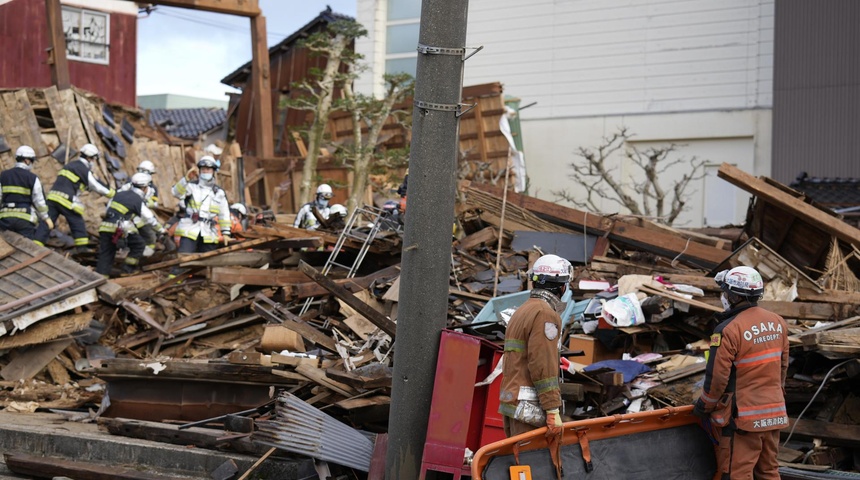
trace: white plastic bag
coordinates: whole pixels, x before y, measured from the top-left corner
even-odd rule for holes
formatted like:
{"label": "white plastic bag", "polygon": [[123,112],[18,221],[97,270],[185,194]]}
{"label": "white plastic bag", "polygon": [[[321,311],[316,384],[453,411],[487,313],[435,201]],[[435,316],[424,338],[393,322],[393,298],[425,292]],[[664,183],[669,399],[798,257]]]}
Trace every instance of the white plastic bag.
{"label": "white plastic bag", "polygon": [[615,327],[626,327],[643,324],[645,323],[645,317],[638,299],[635,293],[629,293],[608,301],[604,303],[602,313],[603,318],[611,325]]}

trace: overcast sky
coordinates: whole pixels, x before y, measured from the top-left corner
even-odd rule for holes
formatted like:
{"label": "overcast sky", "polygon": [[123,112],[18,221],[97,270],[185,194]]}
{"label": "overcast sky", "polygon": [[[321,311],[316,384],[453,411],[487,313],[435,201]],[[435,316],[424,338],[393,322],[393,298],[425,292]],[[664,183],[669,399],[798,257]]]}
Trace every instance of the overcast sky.
{"label": "overcast sky", "polygon": [[[221,79],[251,59],[250,19],[243,17],[160,6],[147,17],[138,19],[137,95],[169,93],[227,100],[225,93],[233,89],[221,83]],[[355,16],[356,0],[260,0],[260,5],[266,18],[269,47],[276,44],[316,17],[329,4],[336,13]]]}

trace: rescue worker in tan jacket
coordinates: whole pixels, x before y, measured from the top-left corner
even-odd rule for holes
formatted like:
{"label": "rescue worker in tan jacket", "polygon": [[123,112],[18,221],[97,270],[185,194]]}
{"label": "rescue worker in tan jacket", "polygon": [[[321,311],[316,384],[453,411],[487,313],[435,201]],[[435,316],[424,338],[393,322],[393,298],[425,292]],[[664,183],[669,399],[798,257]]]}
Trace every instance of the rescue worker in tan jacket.
{"label": "rescue worker in tan jacket", "polygon": [[720,433],[715,480],[736,479],[779,480],[777,456],[780,429],[789,425],[784,398],[784,386],[789,358],[788,326],[782,317],[756,305],[764,292],[764,285],[760,274],[753,268],[741,266],[717,274],[715,279],[723,292],[721,298],[725,311],[715,316],[719,322],[711,338],[710,350],[702,394],[695,404],[694,413],[710,420]]}
{"label": "rescue worker in tan jacket", "polygon": [[547,436],[560,435],[562,424],[559,410],[562,404],[559,387],[559,339],[561,328],[560,312],[565,308],[560,299],[565,292],[571,275],[571,264],[566,260],[555,255],[543,255],[533,265],[531,276],[534,288],[529,299],[518,308],[508,324],[505,338],[499,412],[503,415],[505,434],[509,437],[517,435],[545,426],[549,428]]}

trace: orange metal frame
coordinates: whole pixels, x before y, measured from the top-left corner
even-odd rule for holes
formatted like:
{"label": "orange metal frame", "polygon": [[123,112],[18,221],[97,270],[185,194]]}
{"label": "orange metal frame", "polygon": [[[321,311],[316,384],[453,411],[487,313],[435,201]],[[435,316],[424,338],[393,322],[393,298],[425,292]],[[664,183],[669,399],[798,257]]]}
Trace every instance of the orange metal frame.
{"label": "orange metal frame", "polygon": [[[565,423],[562,445],[578,444],[579,432],[586,431],[589,441],[676,427],[697,423],[698,419],[692,413],[693,406],[682,406],[644,412],[611,416]],[[484,446],[475,454],[471,467],[473,480],[483,480],[482,473],[493,456],[513,455],[515,449],[521,452],[548,448],[545,435],[546,426],[526,433]]]}

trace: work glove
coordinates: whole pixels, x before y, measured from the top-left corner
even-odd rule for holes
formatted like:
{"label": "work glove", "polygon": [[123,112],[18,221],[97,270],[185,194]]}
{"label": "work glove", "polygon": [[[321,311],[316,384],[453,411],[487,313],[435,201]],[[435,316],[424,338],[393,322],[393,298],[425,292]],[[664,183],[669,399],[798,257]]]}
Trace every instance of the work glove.
{"label": "work glove", "polygon": [[198,178],[198,171],[197,167],[193,167],[187,171],[186,176],[187,181],[191,181],[197,178]]}
{"label": "work glove", "polygon": [[113,198],[116,194],[116,190],[112,188],[111,187],[105,196],[108,198]]}
{"label": "work glove", "polygon": [[563,357],[560,357],[560,363],[559,368],[563,371],[565,371],[571,374],[576,374],[576,372],[574,364],[570,362],[567,358]]}
{"label": "work glove", "polygon": [[546,437],[556,437],[561,435],[563,429],[563,425],[560,414],[559,409],[554,409],[546,411],[546,422],[547,428]]}
{"label": "work glove", "polygon": [[222,243],[224,247],[228,246],[231,240],[232,240],[230,236],[225,234],[225,235],[222,236]]}
{"label": "work glove", "polygon": [[44,220],[44,221],[47,226],[49,230],[52,230],[54,228],[54,224],[52,220],[49,218],[48,218]]}
{"label": "work glove", "polygon": [[722,287],[722,286],[725,281],[725,277],[729,270],[723,270],[719,272],[718,272],[714,278],[715,281],[718,286]]}
{"label": "work glove", "polygon": [[705,407],[704,403],[700,397],[694,404],[693,412],[692,413],[696,416],[702,419],[709,419],[710,415],[709,413],[705,411]]}

